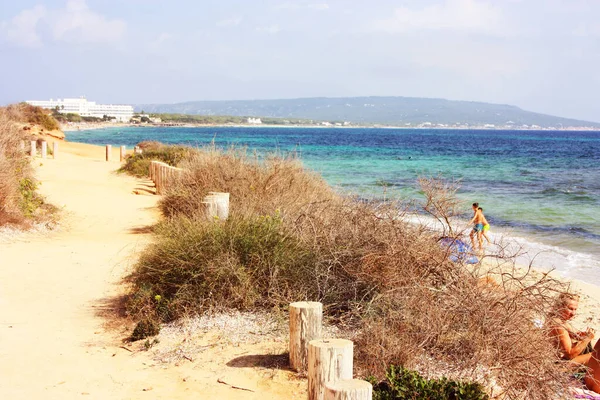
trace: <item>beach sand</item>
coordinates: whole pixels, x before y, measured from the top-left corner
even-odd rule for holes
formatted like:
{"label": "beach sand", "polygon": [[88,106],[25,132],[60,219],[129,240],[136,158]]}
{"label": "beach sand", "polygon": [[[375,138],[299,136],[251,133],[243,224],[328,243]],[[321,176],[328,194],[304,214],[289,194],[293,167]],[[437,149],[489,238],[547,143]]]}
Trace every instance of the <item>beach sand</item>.
{"label": "beach sand", "polygon": [[[129,271],[139,252],[151,240],[146,228],[156,222],[159,216],[156,206],[158,196],[148,194],[151,182],[113,173],[119,166],[118,148],[113,148],[113,162],[105,162],[102,147],[60,141],[57,160],[36,158],[33,162],[41,185],[40,190],[49,202],[61,208],[59,229],[51,231],[40,229],[28,233],[0,232],[0,399],[66,399],[77,398],[108,399],[182,399],[187,398],[252,399],[287,399],[304,396],[306,383],[287,370],[253,366],[251,362],[230,362],[244,356],[281,354],[286,348],[285,341],[257,340],[249,344],[232,345],[212,332],[194,339],[207,345],[181,362],[159,363],[152,351],[144,351],[143,343],[123,344],[132,327],[116,323],[105,315],[116,298],[126,290],[121,280]],[[177,344],[173,343],[158,343],[155,348]]]}
{"label": "beach sand", "polygon": [[[110,316],[113,303],[126,289],[122,282],[141,251],[151,238],[147,228],[158,220],[157,196],[152,195],[151,182],[113,173],[119,166],[119,148],[113,147],[112,162],[104,162],[104,147],[59,141],[58,159],[33,160],[41,185],[40,190],[49,202],[61,208],[59,229],[20,233],[0,233],[0,387],[0,399],[65,399],[85,397],[95,399],[182,399],[186,398],[245,399],[283,399],[306,398],[306,381],[284,368],[274,368],[260,360],[279,359],[286,348],[286,337],[257,336],[250,342],[233,342],[217,329],[202,333],[160,336],[162,341],[146,352],[143,343],[125,344],[121,341],[131,332],[132,326]],[[579,315],[574,323],[576,327],[592,326],[600,331],[600,288],[574,281],[575,288],[583,293]],[[186,351],[171,361],[157,361],[157,352],[172,352],[185,347]]]}

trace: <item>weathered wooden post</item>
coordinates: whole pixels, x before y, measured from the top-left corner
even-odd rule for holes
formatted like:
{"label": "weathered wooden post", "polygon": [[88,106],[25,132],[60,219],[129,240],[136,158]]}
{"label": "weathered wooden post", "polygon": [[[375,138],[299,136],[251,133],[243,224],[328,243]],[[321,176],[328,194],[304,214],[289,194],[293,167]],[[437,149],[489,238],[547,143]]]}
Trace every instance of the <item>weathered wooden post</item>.
{"label": "weathered wooden post", "polygon": [[42,141],[41,146],[41,155],[42,159],[46,159],[47,157],[47,143],[46,141]]}
{"label": "weathered wooden post", "polygon": [[120,149],[120,162],[123,162],[125,158],[126,154],[126,146],[121,146]]}
{"label": "weathered wooden post", "polygon": [[58,142],[54,141],[53,144],[53,159],[56,159],[58,154],[58,146],[59,148]]}
{"label": "weathered wooden post", "polygon": [[[209,192],[208,196],[204,197],[204,201],[214,203],[210,208],[214,210],[218,219],[224,220],[228,220],[229,210],[229,193],[219,192]],[[211,218],[211,216],[208,217]]]}
{"label": "weathered wooden post", "polygon": [[106,145],[106,162],[111,161],[112,149],[112,145]]}
{"label": "weathered wooden post", "polygon": [[155,178],[156,194],[160,194],[161,190],[160,169],[161,167],[159,163],[156,163],[155,168]]}
{"label": "weathered wooden post", "polygon": [[36,155],[36,141],[31,141],[30,144],[30,155],[31,157],[35,157]]}
{"label": "weathered wooden post", "polygon": [[342,380],[326,384],[324,400],[372,400],[372,385],[366,381],[358,379],[354,379],[350,380]]}
{"label": "weathered wooden post", "polygon": [[299,372],[306,371],[307,367],[308,348],[308,344],[311,340],[320,339],[322,330],[322,303],[318,302],[308,302],[294,302],[289,305],[289,328],[290,332],[289,349],[289,359],[291,368]]}
{"label": "weathered wooden post", "polygon": [[324,400],[325,388],[327,384],[336,382],[340,380],[351,380],[353,371],[353,341],[342,339],[321,339],[309,341],[308,349],[308,400]]}
{"label": "weathered wooden post", "polygon": [[157,194],[163,194],[165,190],[166,176],[166,165],[162,163],[161,162],[158,166],[158,175]]}

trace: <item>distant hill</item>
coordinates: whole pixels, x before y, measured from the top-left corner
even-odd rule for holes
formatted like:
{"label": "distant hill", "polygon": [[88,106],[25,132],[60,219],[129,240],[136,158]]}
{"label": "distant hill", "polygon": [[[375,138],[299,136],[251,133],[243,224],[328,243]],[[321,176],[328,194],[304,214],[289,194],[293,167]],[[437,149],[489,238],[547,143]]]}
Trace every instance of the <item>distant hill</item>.
{"label": "distant hill", "polygon": [[310,98],[266,100],[206,101],[197,101],[172,104],[145,104],[135,105],[135,110],[153,113],[172,113],[206,115],[221,115],[304,119],[334,122],[346,122],[365,125],[377,124],[402,126],[407,125],[413,126],[429,123],[433,124],[482,126],[488,124],[496,126],[510,126],[537,125],[541,127],[589,127],[600,128],[600,123],[590,122],[558,117],[523,110],[516,106],[478,102],[458,101],[439,99],[403,97],[350,97],[346,98]]}

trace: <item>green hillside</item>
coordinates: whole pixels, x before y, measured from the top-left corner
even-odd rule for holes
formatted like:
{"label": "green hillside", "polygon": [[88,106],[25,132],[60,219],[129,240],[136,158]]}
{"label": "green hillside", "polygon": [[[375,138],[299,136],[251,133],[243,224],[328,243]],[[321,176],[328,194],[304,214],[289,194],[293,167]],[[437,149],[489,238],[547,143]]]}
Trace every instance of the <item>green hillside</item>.
{"label": "green hillside", "polygon": [[199,101],[171,104],[150,104],[136,105],[136,110],[154,113],[170,113],[204,115],[219,115],[265,117],[344,122],[368,125],[373,124],[411,126],[427,123],[435,124],[480,126],[488,124],[496,126],[532,126],[563,128],[568,127],[589,127],[600,128],[600,123],[576,120],[526,111],[515,106],[477,102],[455,101],[439,99],[400,97],[354,97],[350,98],[314,98],[267,100],[211,101]]}

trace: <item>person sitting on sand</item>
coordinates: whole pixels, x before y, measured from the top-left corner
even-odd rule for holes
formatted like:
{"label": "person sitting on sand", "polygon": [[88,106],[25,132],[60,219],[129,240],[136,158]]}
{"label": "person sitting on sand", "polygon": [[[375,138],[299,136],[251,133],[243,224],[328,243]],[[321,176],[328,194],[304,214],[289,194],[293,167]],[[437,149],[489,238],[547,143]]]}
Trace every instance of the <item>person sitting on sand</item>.
{"label": "person sitting on sand", "polygon": [[491,243],[491,242],[488,236],[487,235],[487,231],[489,231],[490,227],[489,223],[488,222],[483,213],[483,210],[480,206],[478,209],[481,214],[482,214],[484,223],[482,233],[481,231],[482,236],[486,239],[488,244]]}
{"label": "person sitting on sand", "polygon": [[475,236],[477,236],[477,240],[479,245],[479,250],[481,250],[483,242],[482,235],[485,217],[484,217],[482,212],[479,211],[479,203],[473,203],[472,207],[474,212],[474,215],[472,219],[468,224],[475,224],[470,234],[472,245],[473,250],[476,248],[475,243]]}
{"label": "person sitting on sand", "polygon": [[576,331],[569,322],[575,315],[579,304],[579,296],[568,293],[561,293],[557,298],[553,312],[550,318],[551,323],[550,330],[550,334],[557,347],[560,357],[575,363],[585,365],[590,359],[592,350],[591,343],[595,335],[595,331],[590,327],[585,331]]}
{"label": "person sitting on sand", "polygon": [[586,367],[585,383],[588,388],[595,392],[600,393],[600,339],[593,348],[591,343],[595,336],[595,330],[589,327],[584,331],[576,332],[569,322],[575,316],[579,303],[579,296],[568,293],[561,293],[556,301],[554,309],[549,319],[550,323],[550,332],[551,338],[556,345],[560,358],[567,360],[572,363]]}

